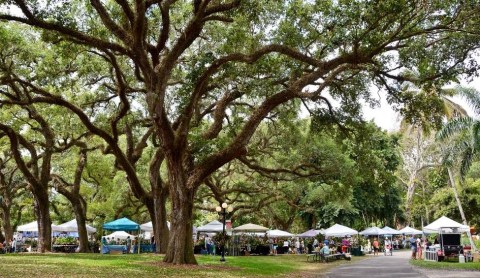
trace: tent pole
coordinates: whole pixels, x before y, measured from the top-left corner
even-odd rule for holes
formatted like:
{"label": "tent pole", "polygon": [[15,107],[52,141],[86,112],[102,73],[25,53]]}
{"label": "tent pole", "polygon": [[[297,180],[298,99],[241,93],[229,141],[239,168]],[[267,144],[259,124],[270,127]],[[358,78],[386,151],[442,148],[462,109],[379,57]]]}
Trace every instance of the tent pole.
{"label": "tent pole", "polygon": [[140,254],[141,243],[140,238],[140,227],[139,230],[137,232],[138,249],[138,254]]}
{"label": "tent pole", "polygon": [[443,255],[445,256],[444,250],[443,239],[443,233],[442,228],[439,229],[441,241],[441,250]]}

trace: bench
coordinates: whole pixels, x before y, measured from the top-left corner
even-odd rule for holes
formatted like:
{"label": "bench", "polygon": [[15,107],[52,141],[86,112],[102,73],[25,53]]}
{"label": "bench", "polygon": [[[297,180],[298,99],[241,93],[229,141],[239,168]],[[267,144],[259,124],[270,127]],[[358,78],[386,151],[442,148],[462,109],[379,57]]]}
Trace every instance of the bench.
{"label": "bench", "polygon": [[325,254],[320,254],[320,261],[327,263],[330,261],[336,260],[337,259],[336,256],[338,255],[334,254],[324,255]]}
{"label": "bench", "polygon": [[307,263],[311,257],[312,261],[314,261],[314,262],[318,260],[318,258],[319,254],[317,253],[310,253],[312,254],[307,254]]}

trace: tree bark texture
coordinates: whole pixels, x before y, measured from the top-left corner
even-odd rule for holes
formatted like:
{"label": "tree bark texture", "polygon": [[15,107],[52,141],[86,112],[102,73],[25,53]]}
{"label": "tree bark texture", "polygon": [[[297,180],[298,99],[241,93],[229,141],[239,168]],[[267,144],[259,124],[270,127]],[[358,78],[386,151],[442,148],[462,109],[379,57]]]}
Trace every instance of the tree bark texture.
{"label": "tree bark texture", "polygon": [[2,224],[3,232],[5,237],[5,241],[8,242],[13,239],[13,228],[11,225],[10,208],[2,205]]}
{"label": "tree bark texture", "polygon": [[34,194],[35,198],[35,213],[37,218],[38,228],[38,247],[37,251],[41,253],[50,252],[51,250],[51,236],[52,232],[51,227],[51,220],[50,216],[49,207],[48,192],[46,191],[44,192],[38,192]]}
{"label": "tree bark texture", "polygon": [[72,203],[76,219],[79,238],[79,252],[82,253],[86,253],[91,252],[88,239],[88,233],[86,227],[86,207],[82,205],[80,201],[75,202],[77,203]]}
{"label": "tree bark texture", "polygon": [[171,235],[169,239],[168,249],[165,257],[164,258],[164,262],[176,264],[197,264],[196,260],[194,256],[192,231],[193,227],[193,209],[194,191],[186,188],[185,184],[179,182],[175,179],[178,183],[171,182],[171,190],[175,190],[176,194],[172,195],[171,199],[172,203],[172,218],[170,232]]}
{"label": "tree bark texture", "polygon": [[155,197],[154,200],[155,217],[152,220],[152,225],[153,225],[156,244],[156,252],[164,255],[167,251],[169,241],[169,237],[170,233],[167,223],[166,207],[165,206],[168,195],[168,191],[159,193],[160,196]]}

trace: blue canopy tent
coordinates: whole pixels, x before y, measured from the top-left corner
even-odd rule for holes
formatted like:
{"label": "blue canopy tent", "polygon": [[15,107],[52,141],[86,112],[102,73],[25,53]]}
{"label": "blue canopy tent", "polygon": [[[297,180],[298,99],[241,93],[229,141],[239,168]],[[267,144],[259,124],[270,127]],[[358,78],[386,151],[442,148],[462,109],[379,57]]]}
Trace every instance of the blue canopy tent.
{"label": "blue canopy tent", "polygon": [[[140,225],[137,223],[125,217],[124,218],[118,219],[104,224],[103,227],[104,230],[117,231],[137,231],[138,235],[140,232]],[[104,244],[102,244],[102,253],[107,253],[111,250],[116,250],[114,246],[110,245],[110,246],[104,246]],[[140,239],[138,238],[137,242],[139,245],[138,249],[137,249],[139,254],[140,252]],[[105,247],[105,251],[104,248]]]}
{"label": "blue canopy tent", "polygon": [[140,229],[140,225],[125,217],[124,218],[118,219],[108,223],[104,223],[103,228],[104,230],[117,231],[137,231]]}

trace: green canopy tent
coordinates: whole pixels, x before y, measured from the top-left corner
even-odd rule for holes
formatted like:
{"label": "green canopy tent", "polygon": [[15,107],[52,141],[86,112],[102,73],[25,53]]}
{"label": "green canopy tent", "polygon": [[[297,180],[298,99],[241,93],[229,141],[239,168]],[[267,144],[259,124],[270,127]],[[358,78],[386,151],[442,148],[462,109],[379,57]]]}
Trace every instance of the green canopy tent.
{"label": "green canopy tent", "polygon": [[[125,217],[124,218],[118,219],[104,224],[103,227],[104,230],[117,231],[137,231],[137,234],[140,234],[140,225],[137,223]],[[137,241],[138,247],[138,253],[140,253],[140,239],[139,237]]]}

